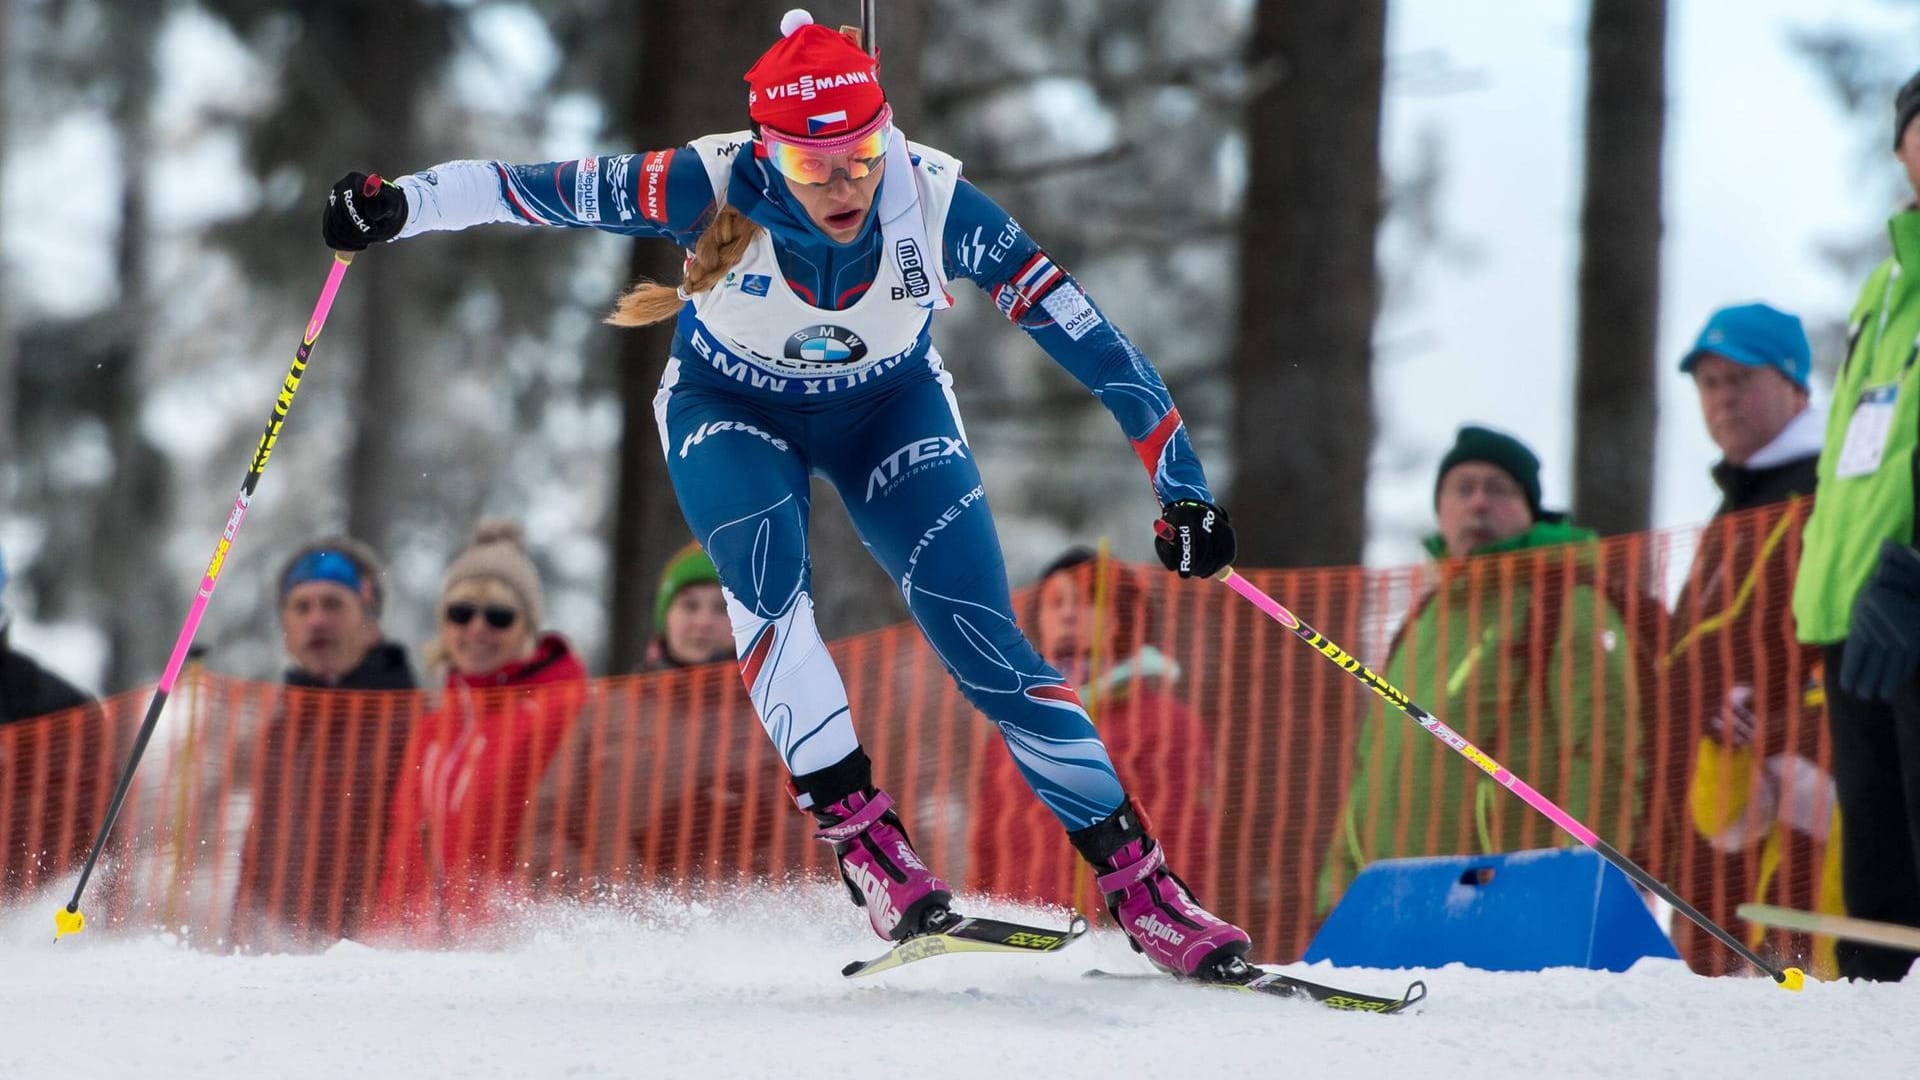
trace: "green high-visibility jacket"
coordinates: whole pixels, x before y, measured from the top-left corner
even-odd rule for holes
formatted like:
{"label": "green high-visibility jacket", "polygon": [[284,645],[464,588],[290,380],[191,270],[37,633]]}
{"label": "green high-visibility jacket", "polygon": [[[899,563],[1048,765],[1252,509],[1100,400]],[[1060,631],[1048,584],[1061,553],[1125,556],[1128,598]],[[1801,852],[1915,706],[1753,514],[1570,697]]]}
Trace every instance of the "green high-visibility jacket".
{"label": "green high-visibility jacket", "polygon": [[[1920,327],[1920,210],[1908,209],[1895,214],[1888,224],[1894,253],[1869,276],[1850,316],[1848,354],[1836,378],[1824,447],[1819,460],[1816,504],[1806,527],[1794,595],[1794,613],[1801,642],[1826,645],[1847,638],[1854,601],[1877,562],[1881,541],[1914,542],[1916,445],[1920,443]],[[1878,468],[1860,475],[1839,476],[1843,448],[1863,400],[1882,400],[1892,396],[1892,421],[1882,443]]]}

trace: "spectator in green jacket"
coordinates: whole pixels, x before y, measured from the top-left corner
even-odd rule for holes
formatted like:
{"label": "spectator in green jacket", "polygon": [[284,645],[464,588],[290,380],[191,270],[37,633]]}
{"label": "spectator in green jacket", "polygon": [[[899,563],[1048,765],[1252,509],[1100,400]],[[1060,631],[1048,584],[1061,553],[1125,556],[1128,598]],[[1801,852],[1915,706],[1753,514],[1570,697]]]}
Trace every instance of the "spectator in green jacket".
{"label": "spectator in green jacket", "polygon": [[[1920,559],[1915,528],[1916,489],[1920,483],[1920,278],[1920,207],[1909,201],[1890,220],[1892,255],[1869,276],[1850,315],[1849,349],[1837,374],[1818,474],[1818,497],[1806,531],[1793,600],[1800,641],[1824,648],[1832,764],[1846,839],[1841,859],[1846,909],[1856,917],[1920,927]],[[1901,87],[1895,102],[1894,154],[1920,198],[1920,74]],[[1908,973],[1916,953],[1847,941],[1836,950],[1841,974],[1851,978],[1898,981]]]}
{"label": "spectator in green jacket", "polygon": [[[1381,672],[1386,679],[1618,846],[1628,845],[1625,827],[1635,781],[1641,688],[1624,620],[1597,582],[1595,534],[1542,509],[1538,459],[1522,442],[1486,427],[1466,426],[1440,464],[1435,497],[1438,530],[1425,544],[1435,562]],[[1355,768],[1318,885],[1318,908],[1326,911],[1361,868],[1376,859],[1419,855],[1505,852],[1561,843],[1554,826],[1400,713],[1384,706],[1371,710],[1357,740]]]}

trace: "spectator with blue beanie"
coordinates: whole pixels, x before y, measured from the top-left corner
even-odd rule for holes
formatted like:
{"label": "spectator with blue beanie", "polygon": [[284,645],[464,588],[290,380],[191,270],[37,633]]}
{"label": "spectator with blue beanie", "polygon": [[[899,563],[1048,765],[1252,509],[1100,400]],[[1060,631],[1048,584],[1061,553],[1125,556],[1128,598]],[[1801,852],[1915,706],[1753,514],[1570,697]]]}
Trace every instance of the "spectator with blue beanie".
{"label": "spectator with blue beanie", "polygon": [[1810,494],[1824,426],[1819,415],[1808,409],[1812,351],[1799,318],[1760,302],[1726,307],[1714,312],[1680,365],[1680,371],[1693,377],[1709,434],[1724,456],[1713,472],[1724,498],[1719,510],[1723,513],[1779,501],[1791,493]]}
{"label": "spectator with blue beanie", "polygon": [[[1820,765],[1823,718],[1818,649],[1797,643],[1790,605],[1799,539],[1811,507],[1825,418],[1808,404],[1811,349],[1799,318],[1762,303],[1746,303],[1716,310],[1678,367],[1693,378],[1707,430],[1723,456],[1710,470],[1722,496],[1713,521],[1703,533],[1674,610],[1672,645],[1662,661],[1670,677],[1668,761],[1691,762],[1686,809],[1693,836],[1672,820],[1668,852],[1692,844],[1691,863],[1727,886],[1693,898],[1721,925],[1734,925],[1735,905],[1752,900],[1841,915],[1837,829],[1832,776]],[[1675,941],[1698,972],[1719,974],[1736,970],[1741,961],[1705,935],[1682,930]],[[1833,942],[1793,940],[1789,958],[1829,978],[1836,971]],[[1801,499],[1760,522],[1725,522],[1730,514]],[[1747,943],[1762,949],[1761,927],[1753,927]]]}
{"label": "spectator with blue beanie", "polygon": [[411,689],[418,685],[403,645],[384,638],[379,622],[384,598],[383,567],[377,555],[364,542],[336,535],[301,547],[285,564],[277,580],[280,620],[285,648],[292,662],[286,674],[287,685],[344,689]]}
{"label": "spectator with blue beanie", "polygon": [[[275,580],[280,627],[290,663],[283,678],[288,691],[264,730],[256,751],[265,758],[262,768],[246,772],[261,777],[243,855],[234,920],[235,941],[250,949],[317,946],[360,933],[377,877],[386,824],[376,794],[392,790],[407,743],[412,706],[375,708],[367,694],[321,692],[414,690],[418,682],[404,646],[385,637],[380,622],[385,592],[383,563],[368,545],[347,536],[330,536],[305,545],[288,557]],[[308,847],[315,828],[320,828],[323,842]],[[343,898],[336,912],[329,907],[334,896]]]}

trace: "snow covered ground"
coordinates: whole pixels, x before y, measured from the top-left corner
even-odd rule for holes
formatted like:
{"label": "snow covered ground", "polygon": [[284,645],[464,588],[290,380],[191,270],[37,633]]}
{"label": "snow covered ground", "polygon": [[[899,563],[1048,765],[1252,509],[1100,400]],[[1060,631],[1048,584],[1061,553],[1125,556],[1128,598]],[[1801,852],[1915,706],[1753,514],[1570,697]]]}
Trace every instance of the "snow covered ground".
{"label": "snow covered ground", "polygon": [[[837,975],[842,962],[881,951],[839,893],[821,886],[709,906],[660,896],[621,911],[533,912],[496,949],[450,953],[391,952],[345,943],[319,956],[236,956],[197,951],[160,937],[131,940],[94,931],[52,944],[52,903],[0,916],[0,1078],[177,1078],[686,1077],[781,1076],[847,1078],[1191,1077],[1254,1071],[1286,1077],[1662,1077],[1821,1076],[1845,1080],[1920,1076],[1920,976],[1903,985],[1812,985],[1796,996],[1759,979],[1701,979],[1670,963],[1647,964],[1623,975],[1568,970],[1506,975],[1453,968],[1421,972],[1431,995],[1413,1014],[1375,1017],[1150,981],[1094,984],[1078,977],[1090,965],[1130,970],[1138,963],[1119,939],[1102,933],[1050,957],[953,956],[852,983]],[[1364,990],[1397,992],[1408,974],[1298,966],[1295,973]]]}

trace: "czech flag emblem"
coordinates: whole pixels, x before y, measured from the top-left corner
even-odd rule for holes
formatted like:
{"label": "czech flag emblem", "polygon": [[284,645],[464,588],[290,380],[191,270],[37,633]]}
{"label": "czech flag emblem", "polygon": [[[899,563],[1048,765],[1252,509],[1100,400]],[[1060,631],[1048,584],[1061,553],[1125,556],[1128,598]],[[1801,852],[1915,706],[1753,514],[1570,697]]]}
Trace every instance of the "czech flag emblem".
{"label": "czech flag emblem", "polygon": [[827,113],[807,116],[807,134],[812,137],[834,132],[846,127],[848,120],[846,111],[842,109]]}

